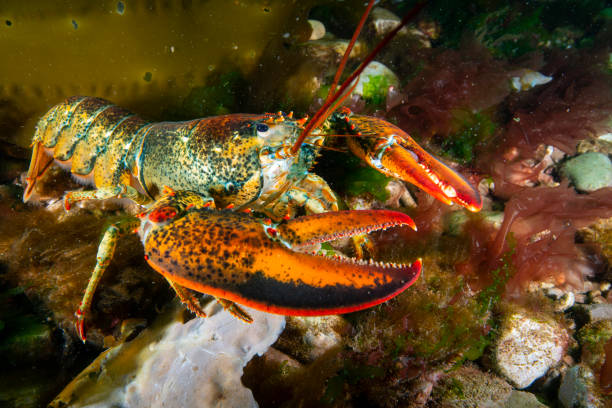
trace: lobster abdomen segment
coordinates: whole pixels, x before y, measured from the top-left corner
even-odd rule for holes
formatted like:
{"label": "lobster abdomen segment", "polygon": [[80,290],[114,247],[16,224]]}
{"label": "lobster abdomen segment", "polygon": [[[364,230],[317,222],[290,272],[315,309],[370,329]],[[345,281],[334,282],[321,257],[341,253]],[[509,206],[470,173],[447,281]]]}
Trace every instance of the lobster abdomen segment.
{"label": "lobster abdomen segment", "polygon": [[24,194],[24,201],[28,200],[36,183],[54,159],[65,167],[69,167],[74,175],[86,177],[97,187],[115,185],[120,182],[121,177],[130,171],[126,158],[129,151],[125,148],[132,146],[139,129],[143,128],[147,122],[128,111],[99,98],[89,97],[72,97],[54,107],[39,120],[33,140],[34,152],[28,173],[28,185]]}

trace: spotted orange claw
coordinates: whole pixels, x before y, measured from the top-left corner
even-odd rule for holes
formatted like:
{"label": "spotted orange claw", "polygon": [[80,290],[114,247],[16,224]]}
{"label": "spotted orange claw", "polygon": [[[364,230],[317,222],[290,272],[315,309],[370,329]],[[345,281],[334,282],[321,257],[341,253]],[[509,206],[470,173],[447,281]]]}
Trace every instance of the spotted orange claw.
{"label": "spotted orange claw", "polygon": [[[390,123],[377,118],[359,115],[351,115],[345,111],[340,116],[346,121],[348,130],[357,136],[348,139],[349,148],[357,155],[377,170],[389,176],[398,178],[415,185],[446,204],[456,203],[474,212],[480,211],[482,207],[482,200],[477,190],[458,173],[420,147],[406,132]],[[371,135],[379,135],[376,137],[368,137]]]}
{"label": "spotted orange claw", "polygon": [[200,209],[187,211],[169,223],[157,224],[145,221],[140,232],[149,264],[170,281],[183,287],[268,312],[289,315],[321,315],[347,313],[379,304],[399,294],[415,282],[421,272],[421,261],[417,260],[410,265],[355,260],[342,257],[327,257],[298,251],[312,244],[396,226],[408,226],[415,229],[413,221],[405,214],[388,210],[340,211],[302,217],[272,225],[245,213]]}

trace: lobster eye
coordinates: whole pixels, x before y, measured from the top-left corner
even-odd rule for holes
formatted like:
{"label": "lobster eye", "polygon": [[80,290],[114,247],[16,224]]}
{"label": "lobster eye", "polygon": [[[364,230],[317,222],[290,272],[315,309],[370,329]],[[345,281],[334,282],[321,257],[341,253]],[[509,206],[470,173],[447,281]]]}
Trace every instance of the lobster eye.
{"label": "lobster eye", "polygon": [[257,124],[256,128],[258,132],[259,132],[263,133],[268,131],[269,130],[269,126],[265,124],[261,123],[259,124]]}

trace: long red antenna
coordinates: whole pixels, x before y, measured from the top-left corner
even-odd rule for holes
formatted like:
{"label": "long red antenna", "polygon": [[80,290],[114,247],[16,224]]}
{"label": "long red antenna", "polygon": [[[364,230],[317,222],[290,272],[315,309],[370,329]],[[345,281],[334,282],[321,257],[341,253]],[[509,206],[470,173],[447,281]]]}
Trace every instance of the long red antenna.
{"label": "long red antenna", "polygon": [[364,60],[359,66],[342,84],[338,90],[332,96],[328,96],[325,103],[315,114],[302,133],[291,148],[291,153],[295,154],[300,147],[303,141],[310,133],[313,129],[321,124],[325,120],[327,112],[330,107],[339,96],[346,90],[353,80],[361,74],[365,68],[375,57],[383,47],[387,45],[390,40],[413,18],[418,14],[428,1],[424,1],[417,4],[404,16],[398,26],[388,33],[368,56]]}
{"label": "long red antenna", "polygon": [[362,15],[358,25],[354,32],[341,61],[335,74],[335,76],[329,90],[326,98],[326,102],[332,97],[335,90],[339,81],[341,75],[349,58],[349,56],[370,12],[376,0],[370,0],[370,1],[366,9]]}

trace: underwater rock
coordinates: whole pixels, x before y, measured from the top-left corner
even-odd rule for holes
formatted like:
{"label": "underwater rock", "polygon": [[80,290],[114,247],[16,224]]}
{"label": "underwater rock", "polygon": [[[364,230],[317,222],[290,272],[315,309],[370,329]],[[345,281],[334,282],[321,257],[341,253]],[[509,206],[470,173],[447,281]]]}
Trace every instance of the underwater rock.
{"label": "underwater rock", "polygon": [[443,408],[469,408],[473,407],[484,408],[545,408],[546,406],[538,401],[535,395],[528,392],[514,390],[511,385],[501,378],[491,373],[485,372],[472,365],[466,365],[456,370],[452,371],[435,386],[432,395],[432,406]]}
{"label": "underwater rock", "polygon": [[612,337],[612,320],[602,320],[587,324],[580,329],[577,334],[577,338],[581,348],[581,362],[596,371],[600,370],[606,359],[606,354],[605,345]]}
{"label": "underwater rock", "polygon": [[576,300],[575,295],[574,293],[570,291],[563,294],[555,303],[554,307],[556,312],[564,312],[570,308],[574,305]]}
{"label": "underwater rock", "polygon": [[340,316],[334,315],[329,316],[302,317],[294,316],[287,317],[287,327],[275,345],[275,347],[301,362],[312,362],[330,350],[340,346],[342,342],[342,333],[346,331],[348,324],[345,319]]}
{"label": "underwater rock", "polygon": [[[306,55],[314,60],[309,62],[309,64],[317,62],[327,65],[333,65],[340,61],[346,50],[349,44],[349,40],[339,39],[329,39],[323,38],[318,40],[310,41],[302,45],[302,50]],[[361,58],[365,56],[367,52],[367,48],[363,41],[357,41],[354,45],[349,58]]]}
{"label": "underwater rock", "polygon": [[493,349],[496,371],[507,379],[515,386],[520,389],[528,387],[532,382],[545,374],[551,368],[560,362],[568,345],[569,338],[567,331],[556,322],[549,318],[531,315],[527,311],[517,310],[509,313],[504,317],[500,325],[500,334]]}
{"label": "underwater rock", "polygon": [[[373,34],[374,38],[380,40],[399,25],[402,19],[392,12],[382,7],[373,8],[369,17],[369,29]],[[427,35],[422,31],[413,27],[404,27],[396,34],[400,37],[403,36],[410,35],[417,39],[422,47],[427,48],[431,48],[431,43]]]}
{"label": "underwater rock", "polygon": [[562,169],[562,173],[571,180],[577,190],[584,192],[590,192],[604,187],[608,187],[612,186],[612,163],[607,155],[595,152],[589,152],[577,156],[565,162]]}
{"label": "underwater rock", "polygon": [[313,41],[314,40],[318,40],[324,37],[326,33],[326,31],[325,27],[323,23],[317,20],[309,19],[308,22],[312,28],[312,32],[310,36],[309,40]]}
{"label": "underwater rock", "polygon": [[599,393],[593,372],[588,368],[582,365],[577,365],[567,370],[562,379],[558,394],[559,400],[564,408],[604,408],[606,405]]}
{"label": "underwater rock", "polygon": [[[594,244],[601,248],[601,253],[606,259],[609,265],[612,265],[612,218],[605,218],[599,220],[594,224],[580,230],[579,233],[584,242]],[[610,288],[599,289],[608,292]]]}
{"label": "underwater rock", "polygon": [[[595,138],[591,138],[585,139],[579,142],[577,146],[576,151],[580,154],[590,152],[597,152],[602,153],[606,155],[612,155],[612,134],[605,134]],[[605,136],[610,135],[609,139]]]}
{"label": "underwater rock", "polygon": [[[371,12],[369,17],[370,25],[374,30],[375,36],[382,38],[395,28],[400,24],[401,20],[397,15],[390,11],[384,8],[380,7],[374,7]],[[399,34],[407,34],[407,28],[405,27],[399,31]]]}
{"label": "underwater rock", "polygon": [[365,69],[360,76],[352,94],[361,96],[367,103],[374,105],[382,105],[386,100],[388,91],[390,87],[399,87],[399,80],[397,76],[393,71],[383,64],[373,60]]}
{"label": "underwater rock", "polygon": [[592,304],[580,305],[575,308],[575,313],[583,320],[587,322],[596,322],[604,320],[612,321],[612,304],[606,303],[601,304]]}
{"label": "underwater rock", "polygon": [[406,207],[413,208],[417,206],[417,204],[415,200],[410,193],[410,192],[403,181],[395,179],[391,179],[387,184],[384,189],[389,193],[389,198],[384,202],[384,206],[388,208],[395,208]]}
{"label": "underwater rock", "polygon": [[498,376],[480,371],[477,367],[470,365],[466,365],[450,373],[447,377],[443,378],[434,389],[432,393],[432,400],[435,401],[435,406],[443,408],[494,407],[502,407],[505,401],[509,398],[512,391],[512,386]]}
{"label": "underwater rock", "polygon": [[250,309],[244,308],[253,318],[253,323],[247,324],[224,311],[214,302],[205,309],[209,317],[182,322],[183,307],[176,304],[171,310],[159,317],[152,327],[143,331],[133,340],[107,350],[66,387],[50,406],[93,407],[126,406],[133,407],[207,407],[216,406],[239,407],[257,407],[251,391],[243,386],[240,379],[247,362],[257,354],[262,355],[277,338],[284,328],[285,320],[283,316],[269,314]]}
{"label": "underwater rock", "polygon": [[535,395],[524,391],[513,390],[509,397],[505,402],[503,406],[505,408],[546,408],[547,406],[539,401]]}
{"label": "underwater rock", "polygon": [[510,78],[512,88],[516,91],[525,91],[535,87],[539,85],[545,84],[553,80],[553,77],[547,76],[535,71],[528,69],[524,69],[517,72],[517,75]]}

